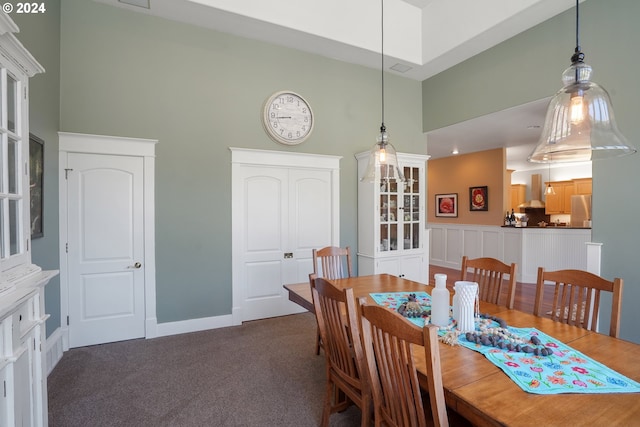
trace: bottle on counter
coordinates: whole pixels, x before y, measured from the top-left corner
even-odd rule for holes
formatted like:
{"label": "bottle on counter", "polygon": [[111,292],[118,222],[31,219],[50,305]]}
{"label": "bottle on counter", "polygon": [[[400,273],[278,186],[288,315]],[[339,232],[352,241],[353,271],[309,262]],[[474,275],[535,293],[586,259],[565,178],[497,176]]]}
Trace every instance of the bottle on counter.
{"label": "bottle on counter", "polygon": [[449,322],[450,305],[449,307],[450,295],[448,290],[446,287],[447,274],[434,274],[435,282],[435,287],[432,292],[431,299],[431,323],[435,325],[443,327],[448,326]]}
{"label": "bottle on counter", "polygon": [[504,223],[505,226],[509,226],[511,225],[511,221],[509,211],[507,211],[505,216]]}
{"label": "bottle on counter", "polygon": [[517,222],[517,220],[514,213],[514,209],[512,209],[510,217],[510,224],[511,226],[515,226]]}

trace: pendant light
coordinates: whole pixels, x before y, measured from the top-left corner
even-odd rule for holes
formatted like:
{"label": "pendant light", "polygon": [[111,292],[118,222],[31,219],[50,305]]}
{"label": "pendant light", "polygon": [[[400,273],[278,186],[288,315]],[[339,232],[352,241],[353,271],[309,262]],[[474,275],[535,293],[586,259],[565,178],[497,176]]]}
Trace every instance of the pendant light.
{"label": "pendant light", "polygon": [[375,144],[370,151],[369,161],[367,169],[361,181],[377,182],[394,180],[398,182],[404,182],[404,176],[399,166],[395,148],[389,141],[389,137],[384,122],[384,0],[381,0],[381,92],[382,120],[380,128],[380,133]]}
{"label": "pendant light", "polygon": [[555,190],[551,185],[551,179],[550,174],[551,164],[549,161],[548,165],[549,167],[548,180],[547,187],[545,190],[545,195],[554,195],[556,194]]}
{"label": "pendant light", "polygon": [[584,54],[581,50],[579,40],[579,0],[576,0],[576,43],[575,52],[571,58],[571,66],[564,71],[562,77],[564,87],[555,94],[548,107],[544,126],[539,143],[527,159],[531,162],[545,163],[587,161],[610,157],[620,156],[636,153],[636,149],[628,143],[626,139],[618,129],[614,116],[610,98],[606,90],[590,80],[593,69],[584,62]]}

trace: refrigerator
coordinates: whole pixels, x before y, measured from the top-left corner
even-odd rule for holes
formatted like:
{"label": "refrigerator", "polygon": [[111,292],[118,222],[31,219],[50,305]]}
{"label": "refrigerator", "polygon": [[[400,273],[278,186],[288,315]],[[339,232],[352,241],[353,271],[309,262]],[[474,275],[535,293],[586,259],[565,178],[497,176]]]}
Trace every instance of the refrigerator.
{"label": "refrigerator", "polygon": [[571,198],[571,227],[591,227],[591,206],[592,195],[572,195]]}

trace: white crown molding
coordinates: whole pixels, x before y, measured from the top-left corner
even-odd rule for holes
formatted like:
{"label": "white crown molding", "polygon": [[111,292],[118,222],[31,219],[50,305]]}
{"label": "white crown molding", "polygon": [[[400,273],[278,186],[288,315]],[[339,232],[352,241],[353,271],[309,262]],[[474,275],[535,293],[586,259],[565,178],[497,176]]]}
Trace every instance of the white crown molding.
{"label": "white crown molding", "polygon": [[32,77],[36,74],[45,72],[44,67],[35,59],[15,36],[13,33],[19,32],[19,28],[10,17],[3,11],[0,15],[0,39],[2,39],[0,54],[21,70],[29,77]]}

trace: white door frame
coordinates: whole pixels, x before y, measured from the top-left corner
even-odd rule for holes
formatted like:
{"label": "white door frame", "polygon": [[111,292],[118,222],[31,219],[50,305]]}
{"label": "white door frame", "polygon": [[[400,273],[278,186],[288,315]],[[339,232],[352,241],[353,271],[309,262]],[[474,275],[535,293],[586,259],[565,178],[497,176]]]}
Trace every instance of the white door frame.
{"label": "white door frame", "polygon": [[[332,221],[331,240],[333,245],[339,245],[340,235],[339,220],[340,216],[339,197],[339,175],[340,171],[339,164],[341,156],[337,156],[314,154],[229,147],[232,154],[232,236],[241,235],[242,222],[239,217],[239,198],[241,191],[236,190],[239,182],[239,169],[240,165],[269,166],[302,169],[306,168],[315,169],[326,169],[331,171],[333,176],[333,184],[332,193],[337,200],[332,205]],[[241,258],[241,249],[236,239],[232,237],[232,325],[242,325],[243,317],[242,313],[244,296],[243,285],[238,278],[239,274],[236,260]]]}
{"label": "white door frame", "polygon": [[67,260],[66,245],[68,241],[67,216],[67,190],[64,166],[66,164],[67,154],[71,152],[76,153],[101,154],[135,156],[143,157],[144,161],[144,257],[145,267],[144,271],[145,293],[145,338],[152,338],[157,337],[155,258],[155,156],[155,145],[158,141],[154,140],[62,132],[58,132],[59,138],[59,164],[61,168],[59,172],[59,213],[60,253],[60,308],[63,351],[69,350],[69,331],[67,320],[69,313],[68,301],[69,293],[69,282]]}

